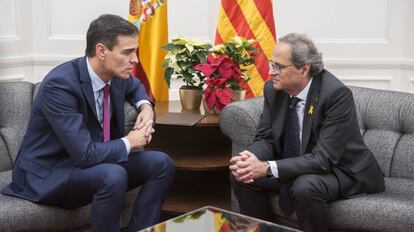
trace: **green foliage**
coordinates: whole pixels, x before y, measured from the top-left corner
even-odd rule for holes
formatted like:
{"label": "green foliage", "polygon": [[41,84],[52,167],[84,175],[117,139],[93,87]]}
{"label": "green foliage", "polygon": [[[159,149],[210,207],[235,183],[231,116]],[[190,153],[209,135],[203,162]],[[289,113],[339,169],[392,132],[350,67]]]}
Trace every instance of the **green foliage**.
{"label": "green foliage", "polygon": [[250,65],[255,63],[254,58],[257,54],[257,48],[252,45],[256,42],[253,39],[247,40],[241,37],[236,36],[228,41],[218,45],[214,46],[213,53],[219,55],[224,54],[237,63],[241,67]]}
{"label": "green foliage", "polygon": [[[243,81],[247,83],[251,78],[244,72],[247,71],[247,66],[251,65],[255,63],[254,57],[256,56],[258,52],[257,48],[252,45],[257,41],[252,39],[248,40],[244,38],[236,36],[228,41],[218,45],[214,46],[213,53],[217,55],[221,55],[223,54],[228,56],[232,60],[239,65],[242,76]],[[239,82],[233,80],[229,80],[230,87],[234,90],[242,90]]]}
{"label": "green foliage", "polygon": [[206,63],[207,55],[212,47],[211,45],[202,41],[190,40],[180,37],[175,39],[161,48],[166,49],[168,52],[162,65],[165,69],[164,78],[170,88],[171,77],[174,75],[178,79],[182,79],[186,86],[202,87],[203,83],[204,76],[198,71],[194,69],[194,66],[201,63]]}
{"label": "green foliage", "polygon": [[[256,41],[252,39],[248,40],[237,36],[228,41],[213,47],[212,45],[204,41],[192,40],[181,37],[175,38],[169,43],[163,46],[162,48],[168,51],[163,62],[162,67],[165,67],[164,78],[170,88],[171,79],[173,75],[178,79],[182,79],[186,86],[202,88],[206,77],[199,71],[194,69],[195,65],[207,63],[207,54],[222,55],[226,55],[238,65],[242,74],[241,78],[246,82],[250,80],[249,76],[245,74],[246,68],[248,66],[255,63],[254,57],[257,53],[257,49],[253,45]],[[241,90],[240,83],[236,81],[229,81],[230,87],[235,90]]]}

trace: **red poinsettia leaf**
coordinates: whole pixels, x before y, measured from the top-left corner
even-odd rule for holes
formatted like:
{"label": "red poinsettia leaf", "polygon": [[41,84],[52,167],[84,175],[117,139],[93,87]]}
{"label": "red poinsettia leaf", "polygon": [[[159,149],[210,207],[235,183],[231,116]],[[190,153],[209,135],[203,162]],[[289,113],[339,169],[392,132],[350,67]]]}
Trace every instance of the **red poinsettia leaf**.
{"label": "red poinsettia leaf", "polygon": [[216,79],[212,77],[208,78],[205,82],[206,83],[208,87],[212,88],[212,87],[216,86]]}
{"label": "red poinsettia leaf", "polygon": [[230,88],[225,88],[227,89],[220,89],[219,93],[220,98],[220,102],[224,104],[224,105],[228,105],[229,104],[232,102],[233,96],[232,92]]}
{"label": "red poinsettia leaf", "polygon": [[227,79],[223,78],[216,78],[216,83],[215,81],[216,86],[220,86],[226,83],[227,81]]}
{"label": "red poinsettia leaf", "polygon": [[210,77],[204,82],[211,88],[214,87],[218,87],[224,85],[227,81],[227,79],[219,77],[218,78]]}
{"label": "red poinsettia leaf", "polygon": [[221,66],[219,67],[218,71],[221,75],[227,79],[239,79],[239,78],[241,74],[240,67],[232,60],[228,58],[223,61]]}
{"label": "red poinsettia leaf", "polygon": [[219,229],[219,232],[231,232],[231,228],[229,223],[227,223],[223,224]]}
{"label": "red poinsettia leaf", "polygon": [[214,63],[216,58],[215,59],[214,55],[210,54],[207,55],[207,60],[209,64],[213,64]]}
{"label": "red poinsettia leaf", "polygon": [[211,88],[206,88],[203,90],[205,97],[211,94],[212,90]]}
{"label": "red poinsettia leaf", "polygon": [[233,75],[233,78],[235,81],[240,83],[241,79],[240,76],[235,75],[234,77]]}
{"label": "red poinsettia leaf", "polygon": [[235,73],[232,78],[234,80],[239,83],[243,82],[244,80],[242,78],[242,73],[240,72],[235,72]]}
{"label": "red poinsettia leaf", "polygon": [[211,74],[215,72],[216,68],[212,66],[209,64],[197,64],[199,65],[195,65],[194,68],[195,69],[202,72],[204,76],[208,77],[212,75]]}
{"label": "red poinsettia leaf", "polygon": [[222,61],[222,63],[229,62],[234,62],[226,55],[221,55],[223,56]]}
{"label": "red poinsettia leaf", "polygon": [[236,66],[233,66],[236,73],[240,76],[241,75],[241,71],[239,66],[236,64],[234,65]]}
{"label": "red poinsettia leaf", "polygon": [[205,97],[204,95],[205,101],[209,109],[214,109],[212,108],[216,105],[217,99],[217,98],[215,94],[216,90],[213,90],[209,88],[206,88],[204,92],[205,92]]}
{"label": "red poinsettia leaf", "polygon": [[219,55],[212,60],[209,59],[209,63],[211,63],[211,65],[216,66],[216,67],[221,65],[221,63],[227,58],[228,60],[227,56],[223,55]]}
{"label": "red poinsettia leaf", "polygon": [[215,91],[217,96],[218,100],[216,103],[216,108],[220,111],[227,105],[231,103],[232,101],[233,95],[229,87],[225,89],[218,89]]}
{"label": "red poinsettia leaf", "polygon": [[236,71],[232,78],[233,79],[238,82],[240,83],[244,81],[241,77],[241,73],[238,73]]}
{"label": "red poinsettia leaf", "polygon": [[228,62],[224,62],[226,63],[221,63],[223,64],[219,66],[218,71],[222,77],[226,79],[230,79],[234,74],[234,71],[232,67],[232,64]]}
{"label": "red poinsettia leaf", "polygon": [[240,78],[239,82],[240,86],[240,88],[245,90],[246,88],[247,90],[248,86],[244,79]]}

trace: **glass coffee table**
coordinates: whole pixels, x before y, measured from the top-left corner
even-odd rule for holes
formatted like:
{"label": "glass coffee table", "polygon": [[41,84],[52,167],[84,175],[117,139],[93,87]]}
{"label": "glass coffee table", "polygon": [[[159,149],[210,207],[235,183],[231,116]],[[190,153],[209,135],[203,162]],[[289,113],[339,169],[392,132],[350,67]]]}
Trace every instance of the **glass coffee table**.
{"label": "glass coffee table", "polygon": [[295,229],[246,216],[214,207],[206,206],[201,208],[177,217],[155,225],[140,231],[141,232],[283,232],[300,231]]}

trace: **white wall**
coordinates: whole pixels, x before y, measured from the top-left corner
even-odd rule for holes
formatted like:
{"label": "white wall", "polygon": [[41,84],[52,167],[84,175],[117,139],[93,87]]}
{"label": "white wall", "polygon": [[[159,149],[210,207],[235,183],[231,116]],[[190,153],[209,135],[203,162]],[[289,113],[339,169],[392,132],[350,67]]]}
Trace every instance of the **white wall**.
{"label": "white wall", "polygon": [[[276,21],[276,31],[278,35],[294,32],[306,33],[313,38],[324,55],[326,67],[347,84],[377,88],[414,92],[414,31],[411,26],[414,22],[414,0],[311,0],[274,0],[274,14]],[[103,13],[112,13],[127,17],[129,0],[74,0],[70,1],[52,0],[0,0],[0,81],[23,80],[34,82],[40,81],[47,72],[56,65],[72,58],[83,55],[85,44],[85,34],[90,21]],[[169,34],[214,41],[218,11],[220,0],[169,0]],[[177,90],[179,83],[174,82],[170,91],[171,99],[178,99]]]}

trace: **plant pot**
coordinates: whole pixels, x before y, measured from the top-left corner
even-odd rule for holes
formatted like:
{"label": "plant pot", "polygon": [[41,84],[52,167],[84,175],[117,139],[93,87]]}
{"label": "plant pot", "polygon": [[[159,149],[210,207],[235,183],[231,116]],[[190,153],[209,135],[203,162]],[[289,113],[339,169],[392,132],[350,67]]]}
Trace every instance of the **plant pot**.
{"label": "plant pot", "polygon": [[189,86],[183,86],[179,88],[179,92],[181,104],[183,110],[192,110],[199,109],[201,104],[202,97],[202,93],[203,93],[201,88]]}
{"label": "plant pot", "polygon": [[246,92],[246,90],[232,90],[233,96],[233,101],[237,101],[246,99],[245,98]]}

